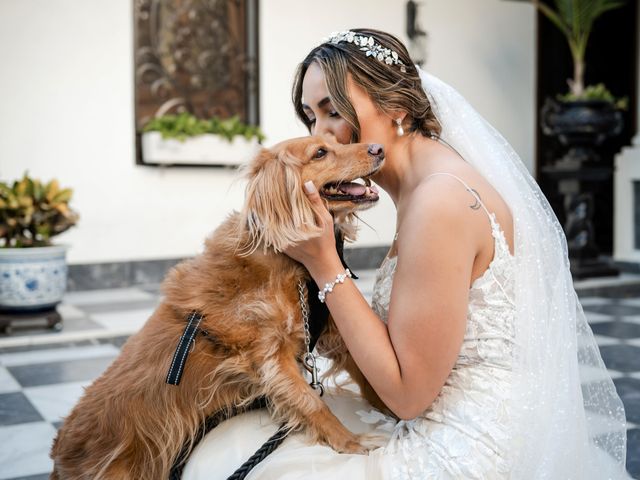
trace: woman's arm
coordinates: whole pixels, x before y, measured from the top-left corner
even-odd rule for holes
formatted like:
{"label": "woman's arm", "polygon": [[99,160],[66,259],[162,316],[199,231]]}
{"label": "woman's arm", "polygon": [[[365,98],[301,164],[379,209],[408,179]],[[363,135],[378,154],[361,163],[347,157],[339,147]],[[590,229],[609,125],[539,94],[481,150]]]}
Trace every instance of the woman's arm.
{"label": "woman's arm", "polygon": [[[419,187],[412,197],[412,206],[406,210],[402,231],[398,240],[398,262],[393,281],[388,326],[378,318],[351,280],[337,286],[326,296],[326,303],[347,346],[356,363],[371,385],[388,407],[401,419],[414,418],[428,407],[438,395],[456,360],[464,336],[470,279],[478,238],[473,234],[474,220],[466,210],[469,199],[450,186],[434,182],[426,195],[426,184]],[[333,235],[333,221],[316,191],[309,196],[316,210],[318,221],[324,228],[322,236],[288,249],[286,253],[304,264],[320,288],[344,270],[336,253]]]}

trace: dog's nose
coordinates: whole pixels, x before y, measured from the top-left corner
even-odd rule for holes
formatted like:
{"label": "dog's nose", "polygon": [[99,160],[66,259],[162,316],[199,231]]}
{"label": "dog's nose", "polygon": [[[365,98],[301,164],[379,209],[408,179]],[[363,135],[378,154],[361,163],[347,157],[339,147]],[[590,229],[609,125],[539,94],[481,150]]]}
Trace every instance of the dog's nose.
{"label": "dog's nose", "polygon": [[370,144],[368,148],[368,153],[371,155],[375,156],[379,156],[383,155],[383,146],[379,144]]}

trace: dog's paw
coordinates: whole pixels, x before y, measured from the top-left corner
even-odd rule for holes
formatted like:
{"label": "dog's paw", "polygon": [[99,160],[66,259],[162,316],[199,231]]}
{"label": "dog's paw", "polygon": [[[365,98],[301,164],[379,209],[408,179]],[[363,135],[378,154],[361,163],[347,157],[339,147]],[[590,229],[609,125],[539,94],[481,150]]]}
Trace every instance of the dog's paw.
{"label": "dog's paw", "polygon": [[340,453],[359,454],[366,454],[369,450],[361,441],[361,436],[350,433],[342,435],[338,438],[329,438],[327,443],[335,450]]}
{"label": "dog's paw", "polygon": [[375,432],[371,432],[360,436],[360,442],[368,451],[373,450],[377,448],[383,447],[387,445],[389,441],[389,436],[384,434]]}

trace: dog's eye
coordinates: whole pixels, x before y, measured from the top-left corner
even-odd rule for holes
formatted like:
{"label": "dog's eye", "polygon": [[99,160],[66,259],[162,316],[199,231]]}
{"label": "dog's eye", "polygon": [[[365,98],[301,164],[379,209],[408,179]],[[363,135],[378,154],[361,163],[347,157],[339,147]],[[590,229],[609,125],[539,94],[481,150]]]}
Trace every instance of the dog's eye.
{"label": "dog's eye", "polygon": [[319,148],[316,152],[314,158],[317,159],[323,158],[328,152],[323,148]]}

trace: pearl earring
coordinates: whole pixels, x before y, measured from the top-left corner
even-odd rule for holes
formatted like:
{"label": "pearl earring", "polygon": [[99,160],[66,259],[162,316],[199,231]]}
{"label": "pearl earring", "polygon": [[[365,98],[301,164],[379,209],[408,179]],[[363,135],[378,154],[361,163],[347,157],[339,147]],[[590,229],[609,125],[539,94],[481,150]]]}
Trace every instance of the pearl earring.
{"label": "pearl earring", "polygon": [[404,130],[401,124],[402,120],[402,119],[399,118],[395,120],[395,122],[397,126],[397,135],[399,136],[403,136],[404,134]]}

